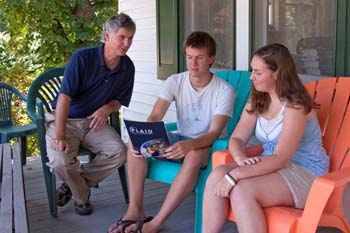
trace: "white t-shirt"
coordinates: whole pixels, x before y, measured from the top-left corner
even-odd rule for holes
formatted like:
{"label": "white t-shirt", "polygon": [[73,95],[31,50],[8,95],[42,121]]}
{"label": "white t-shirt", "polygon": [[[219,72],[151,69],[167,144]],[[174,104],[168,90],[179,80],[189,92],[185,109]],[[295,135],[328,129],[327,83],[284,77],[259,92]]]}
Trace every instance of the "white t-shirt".
{"label": "white t-shirt", "polygon": [[[166,80],[164,88],[160,94],[159,97],[169,102],[175,101],[177,113],[177,126],[180,135],[192,138],[200,136],[208,132],[211,122],[213,119],[214,115],[224,115],[232,117],[234,98],[235,93],[230,84],[218,77],[214,76],[208,84],[200,91],[196,91],[191,85],[189,77],[189,71],[172,75]],[[223,137],[227,135],[226,127],[221,133],[220,137]]]}

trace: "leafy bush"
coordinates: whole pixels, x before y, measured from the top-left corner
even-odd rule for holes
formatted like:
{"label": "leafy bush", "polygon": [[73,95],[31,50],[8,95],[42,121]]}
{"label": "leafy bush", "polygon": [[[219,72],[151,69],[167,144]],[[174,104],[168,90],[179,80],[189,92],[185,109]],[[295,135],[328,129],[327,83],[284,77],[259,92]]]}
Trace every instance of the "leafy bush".
{"label": "leafy bush", "polygon": [[[47,68],[61,66],[66,63],[71,53],[78,48],[95,45],[99,44],[102,27],[103,22],[111,16],[117,14],[117,8],[118,4],[117,0],[102,1],[94,0],[48,0],[44,2],[39,0],[28,1],[16,0],[0,0],[0,81],[9,83],[19,89],[22,93],[27,94],[31,81]],[[23,104],[15,104],[14,113],[14,122],[19,125],[26,124],[30,122]],[[36,136],[28,137],[28,155],[39,155],[38,144]]]}

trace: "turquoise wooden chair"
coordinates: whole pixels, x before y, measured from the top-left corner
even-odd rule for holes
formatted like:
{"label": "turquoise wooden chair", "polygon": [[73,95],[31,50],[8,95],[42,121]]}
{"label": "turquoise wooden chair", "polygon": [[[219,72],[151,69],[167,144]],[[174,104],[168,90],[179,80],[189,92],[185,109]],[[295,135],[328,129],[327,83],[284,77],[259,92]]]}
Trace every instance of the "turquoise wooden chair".
{"label": "turquoise wooden chair", "polygon": [[0,133],[1,143],[7,143],[13,138],[20,138],[21,152],[21,156],[22,164],[26,164],[26,139],[27,135],[32,134],[37,132],[37,128],[35,124],[31,124],[21,125],[20,126],[13,124],[12,117],[11,108],[13,95],[16,95],[20,99],[27,102],[27,97],[21,93],[14,87],[6,83],[0,82]]}
{"label": "turquoise wooden chair", "polygon": [[[227,128],[228,134],[230,136],[239,119],[246,102],[249,98],[251,82],[250,79],[250,72],[246,71],[240,71],[230,70],[228,71],[220,71],[215,73],[215,75],[229,82],[236,91],[233,114],[233,117],[228,121]],[[149,179],[165,183],[171,184],[181,168],[181,164],[162,160],[152,159],[148,159],[148,172],[146,177]],[[207,167],[203,169],[201,169],[197,183],[194,190],[196,193],[196,201],[195,224],[195,232],[200,233],[202,230],[202,206],[203,196],[206,180],[212,169],[212,160],[210,155]],[[217,139],[212,146],[211,154],[216,151],[226,149],[228,145],[229,136],[225,137],[226,138]],[[170,123],[166,125],[167,131],[176,131],[176,123]]]}
{"label": "turquoise wooden chair", "polygon": [[[46,131],[45,126],[45,112],[52,112],[51,102],[59,93],[64,72],[64,66],[59,68],[53,68],[46,71],[37,77],[33,82],[30,87],[28,95],[27,107],[29,115],[38,128],[39,143],[43,170],[49,203],[50,211],[52,217],[58,217],[56,194],[56,181],[54,173],[51,173],[49,168],[46,164],[48,161],[45,136]],[[123,191],[126,203],[130,202],[129,201],[125,168],[123,164],[118,170]],[[120,134],[119,112],[115,112],[110,115],[110,123],[116,130]],[[79,151],[79,155],[88,155],[91,161],[95,155],[92,152],[85,148],[81,147]]]}

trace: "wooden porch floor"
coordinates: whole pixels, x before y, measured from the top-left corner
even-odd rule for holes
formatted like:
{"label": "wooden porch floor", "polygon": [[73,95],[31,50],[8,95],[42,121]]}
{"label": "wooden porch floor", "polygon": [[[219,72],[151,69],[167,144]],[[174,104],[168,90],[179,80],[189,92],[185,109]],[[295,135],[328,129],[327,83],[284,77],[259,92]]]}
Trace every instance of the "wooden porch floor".
{"label": "wooden porch floor", "polygon": [[[106,232],[108,226],[123,215],[127,208],[122,192],[118,175],[115,173],[104,181],[100,183],[99,188],[92,188],[91,201],[94,206],[94,212],[89,216],[80,216],[75,213],[73,207],[73,200],[65,206],[59,209],[59,218],[52,218],[49,213],[48,203],[40,159],[39,157],[28,158],[27,164],[23,167],[25,179],[25,186],[30,233],[76,233],[80,232],[89,233],[101,233]],[[195,196],[194,192],[186,199],[169,219],[166,223],[163,232],[174,232],[189,233],[193,232],[194,226]],[[145,187],[145,198],[144,203],[147,216],[154,216],[159,209],[164,199],[170,185],[147,180]],[[237,231],[234,223],[227,222],[222,232],[236,233]],[[316,231],[320,233],[334,233],[339,231],[324,228]]]}

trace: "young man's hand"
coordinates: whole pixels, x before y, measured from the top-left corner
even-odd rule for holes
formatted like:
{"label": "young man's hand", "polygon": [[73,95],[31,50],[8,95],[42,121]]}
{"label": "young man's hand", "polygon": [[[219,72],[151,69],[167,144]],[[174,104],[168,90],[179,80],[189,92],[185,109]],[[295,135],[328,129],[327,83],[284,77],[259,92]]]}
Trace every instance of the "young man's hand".
{"label": "young man's hand", "polygon": [[130,149],[131,154],[135,157],[142,158],[144,158],[138,151],[133,148]]}
{"label": "young man's hand", "polygon": [[171,146],[167,149],[165,151],[164,157],[168,159],[179,159],[184,157],[193,149],[193,145],[192,140],[184,140],[186,141],[182,141],[178,142]]}
{"label": "young man's hand", "polygon": [[129,138],[128,146],[128,150],[131,154],[133,156],[139,158],[145,158],[136,150],[135,150],[130,139]]}

